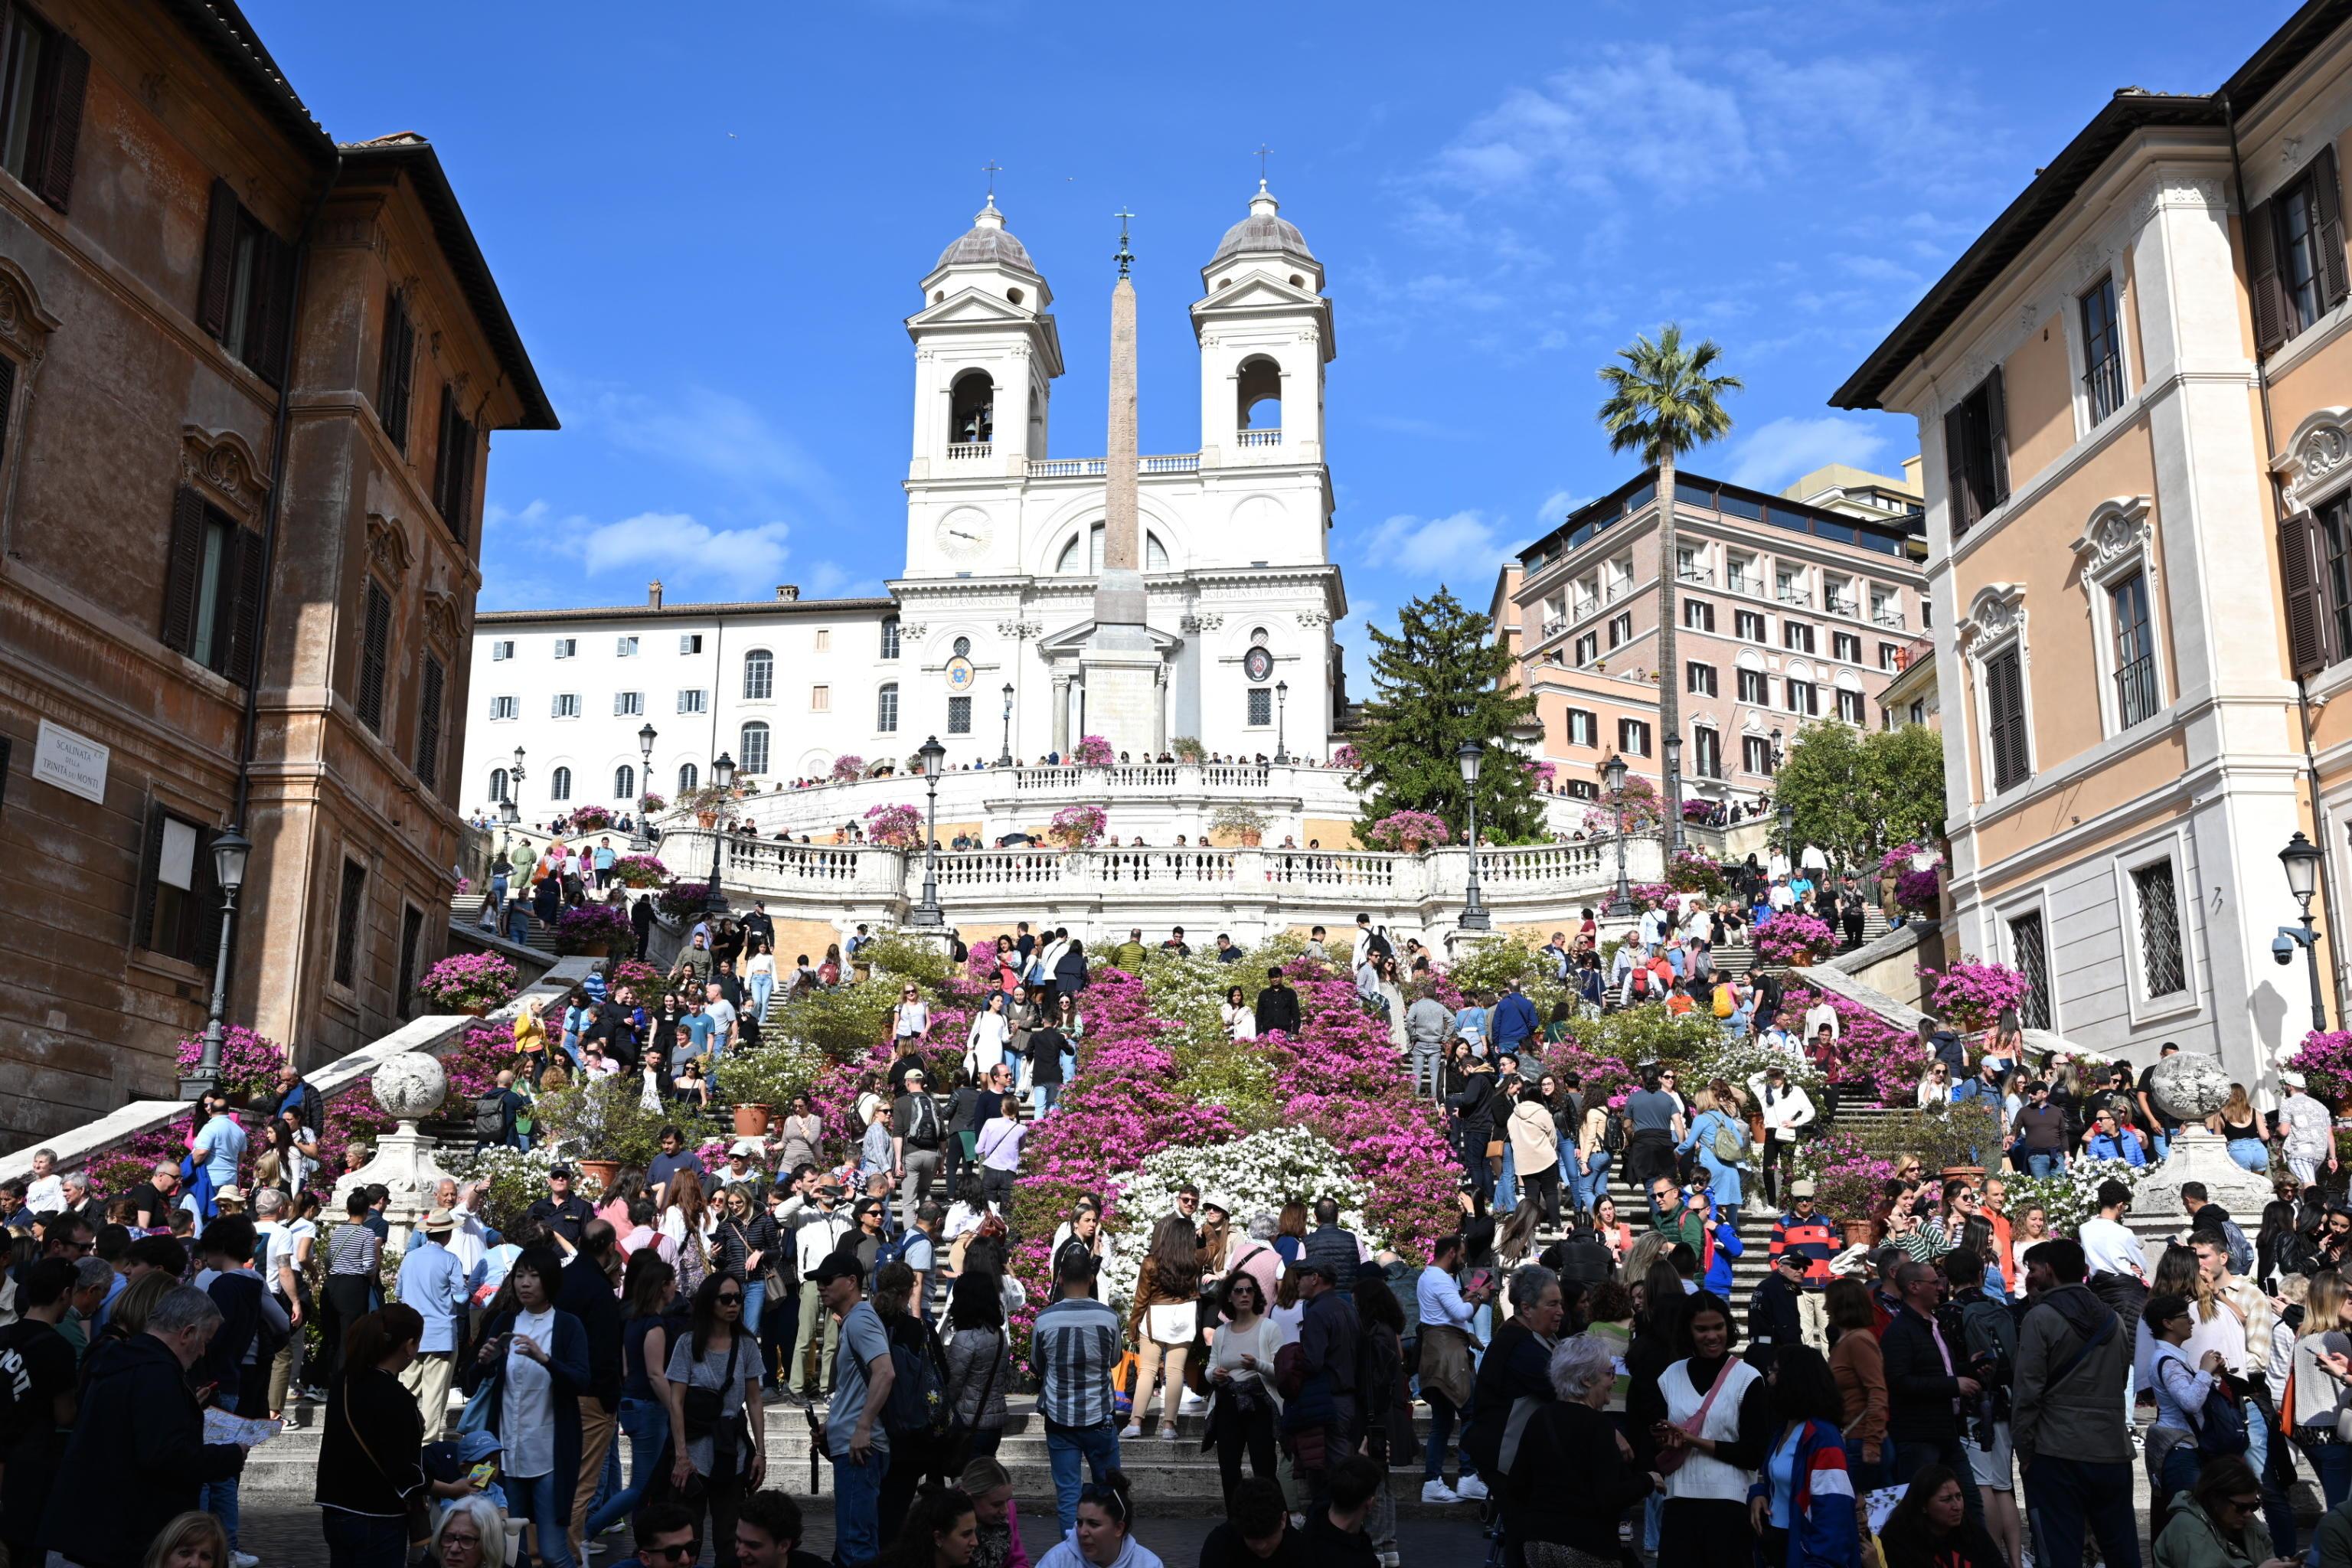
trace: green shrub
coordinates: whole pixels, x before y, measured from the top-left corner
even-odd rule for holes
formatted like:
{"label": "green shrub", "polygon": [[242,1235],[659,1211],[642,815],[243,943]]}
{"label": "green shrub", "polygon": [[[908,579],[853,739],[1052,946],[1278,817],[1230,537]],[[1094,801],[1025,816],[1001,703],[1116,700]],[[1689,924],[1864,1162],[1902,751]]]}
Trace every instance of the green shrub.
{"label": "green shrub", "polygon": [[1550,961],[1538,954],[1539,942],[1525,933],[1509,933],[1478,944],[1453,965],[1448,976],[1460,990],[1487,992],[1500,995],[1515,979],[1536,1008],[1539,1019],[1549,1019],[1556,1004],[1562,999],[1574,1000],[1567,987],[1552,980]]}
{"label": "green shrub", "polygon": [[737,1104],[764,1104],[780,1113],[788,1110],[795,1094],[814,1095],[819,1079],[836,1064],[814,1043],[787,1036],[771,1037],[760,1048],[726,1061],[722,1076],[729,1099]]}
{"label": "green shrub", "polygon": [[828,990],[819,989],[772,1009],[765,1037],[797,1039],[817,1047],[836,1064],[857,1060],[887,1034],[898,991],[890,984],[869,981]]}
{"label": "green shrub", "polygon": [[660,1129],[677,1121],[677,1113],[669,1108],[648,1111],[641,1104],[642,1085],[624,1074],[601,1079],[547,1091],[537,1097],[533,1110],[541,1146],[572,1158],[608,1159],[625,1164],[648,1165],[659,1150]]}
{"label": "green shrub", "polygon": [[1995,1163],[2000,1154],[1998,1121],[1990,1109],[1975,1100],[1936,1110],[1899,1111],[1862,1123],[1850,1135],[1854,1143],[1868,1153],[1896,1162],[1907,1154],[1920,1160],[1930,1176],[1948,1166]]}
{"label": "green shrub", "polygon": [[948,984],[954,968],[942,943],[914,938],[897,932],[887,932],[859,951],[858,961],[869,963],[876,977],[887,974],[919,983],[928,993],[937,993]]}
{"label": "green shrub", "polygon": [[1661,1002],[1653,1002],[1603,1015],[1600,1020],[1578,1026],[1578,1039],[1600,1055],[1617,1057],[1634,1068],[1652,1061],[1672,1060],[1696,1064],[1720,1049],[1723,1038],[1719,1024],[1703,1008],[1677,1017]]}

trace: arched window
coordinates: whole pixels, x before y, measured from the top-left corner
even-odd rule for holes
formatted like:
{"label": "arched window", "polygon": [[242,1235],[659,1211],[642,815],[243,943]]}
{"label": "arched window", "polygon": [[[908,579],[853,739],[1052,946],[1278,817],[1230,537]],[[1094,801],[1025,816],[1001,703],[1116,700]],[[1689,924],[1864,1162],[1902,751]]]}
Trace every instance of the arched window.
{"label": "arched window", "polygon": [[509,785],[508,770],[498,768],[491,772],[489,783],[489,797],[493,803],[502,803],[508,800]]}
{"label": "arched window", "polygon": [[568,767],[559,766],[554,769],[551,775],[550,794],[551,800],[559,802],[567,801],[571,798],[572,785],[572,773]]}
{"label": "arched window", "polygon": [[[1092,525],[1087,541],[1087,554],[1081,565],[1078,540],[1074,536],[1060,553],[1055,567],[1056,574],[1092,574],[1100,573],[1104,554],[1105,525],[1098,522]],[[1145,534],[1145,571],[1162,572],[1170,569],[1169,556],[1163,544],[1157,535],[1147,531]]]}
{"label": "arched window", "polygon": [[743,723],[740,735],[740,771],[748,774],[765,774],[769,770],[769,750],[770,730],[767,723],[756,721]]}
{"label": "arched window", "polygon": [[951,650],[953,657],[963,658],[969,657],[971,647],[971,637],[960,636],[953,640]]}
{"label": "arched window", "polygon": [[751,650],[745,654],[743,661],[742,696],[745,700],[768,700],[772,695],[774,660],[772,652],[762,648]]}
{"label": "arched window", "polygon": [[1237,374],[1237,429],[1278,429],[1281,425],[1282,376],[1278,365],[1270,359],[1260,357],[1244,362]]}
{"label": "arched window", "polygon": [[636,799],[636,773],[634,765],[621,764],[615,771],[613,788],[613,797],[616,804],[628,805]]}
{"label": "arched window", "polygon": [[679,767],[677,776],[677,789],[680,794],[692,791],[698,786],[698,768],[695,763],[686,763]]}
{"label": "arched window", "polygon": [[899,689],[896,682],[882,684],[877,692],[876,729],[877,732],[887,734],[896,733],[898,726],[898,709]]}
{"label": "arched window", "polygon": [[880,658],[887,660],[895,660],[900,657],[900,621],[897,616],[884,617],[881,623]]}
{"label": "arched window", "polygon": [[1268,647],[1270,642],[1270,637],[1266,628],[1261,626],[1253,628],[1250,634],[1250,647]]}
{"label": "arched window", "polygon": [[993,382],[986,373],[974,370],[957,377],[951,390],[950,444],[961,447],[986,445],[992,440],[993,402]]}

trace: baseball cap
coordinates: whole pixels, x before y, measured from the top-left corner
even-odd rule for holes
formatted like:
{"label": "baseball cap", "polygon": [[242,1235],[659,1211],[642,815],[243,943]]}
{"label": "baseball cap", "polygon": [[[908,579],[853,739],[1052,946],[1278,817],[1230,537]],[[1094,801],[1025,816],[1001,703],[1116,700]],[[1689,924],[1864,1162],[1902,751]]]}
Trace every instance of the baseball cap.
{"label": "baseball cap", "polygon": [[548,1173],[549,1179],[571,1179],[574,1173],[571,1166],[560,1163],[551,1167]]}
{"label": "baseball cap", "polygon": [[763,1152],[762,1147],[757,1140],[748,1137],[738,1138],[729,1150],[730,1155],[742,1155],[748,1157],[756,1157]]}
{"label": "baseball cap", "polygon": [[826,1256],[809,1277],[822,1287],[840,1279],[848,1279],[863,1284],[864,1268],[854,1254],[836,1251]]}
{"label": "baseball cap", "polygon": [[1817,1195],[1817,1184],[1811,1179],[1799,1179],[1791,1184],[1790,1191],[1792,1196],[1811,1198]]}

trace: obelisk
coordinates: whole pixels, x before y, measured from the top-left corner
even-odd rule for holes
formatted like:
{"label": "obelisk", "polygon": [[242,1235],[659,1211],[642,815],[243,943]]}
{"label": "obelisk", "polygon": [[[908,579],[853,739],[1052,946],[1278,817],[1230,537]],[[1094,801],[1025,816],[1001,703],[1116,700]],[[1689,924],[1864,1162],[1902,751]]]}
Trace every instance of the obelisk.
{"label": "obelisk", "polygon": [[1085,693],[1085,732],[1102,736],[1114,751],[1144,757],[1163,749],[1160,732],[1159,653],[1149,629],[1138,501],[1138,425],[1136,297],[1129,275],[1132,260],[1124,220],[1132,216],[1123,212],[1118,276],[1112,296],[1103,557],[1095,595],[1093,627],[1080,658]]}

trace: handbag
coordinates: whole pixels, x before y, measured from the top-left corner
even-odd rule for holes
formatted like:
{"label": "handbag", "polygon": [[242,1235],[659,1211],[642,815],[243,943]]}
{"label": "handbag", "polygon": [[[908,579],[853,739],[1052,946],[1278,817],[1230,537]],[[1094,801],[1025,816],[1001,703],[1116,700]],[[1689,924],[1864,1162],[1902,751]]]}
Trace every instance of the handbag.
{"label": "handbag", "polygon": [[492,1380],[485,1379],[468,1398],[462,1409],[457,1426],[460,1435],[491,1432],[490,1409],[494,1398]]}
{"label": "handbag", "polygon": [[730,1344],[720,1384],[717,1388],[706,1388],[689,1384],[682,1396],[682,1414],[685,1432],[689,1442],[715,1436],[722,1417],[726,1390],[732,1385],[734,1371],[742,1336],[740,1331],[730,1336]]}
{"label": "handbag", "polygon": [[[1729,1372],[1740,1363],[1740,1358],[1734,1354],[1727,1357],[1725,1364],[1695,1415],[1679,1428],[1692,1436],[1701,1435],[1711,1408],[1728,1378]],[[1687,1446],[1661,1449],[1654,1460],[1652,1468],[1661,1476],[1673,1475],[1684,1465],[1692,1451]]]}
{"label": "handbag", "polygon": [[1165,1346],[1189,1345],[1196,1335],[1198,1324],[1198,1301],[1194,1300],[1172,1305],[1155,1305],[1147,1309],[1149,1333],[1153,1342]]}

